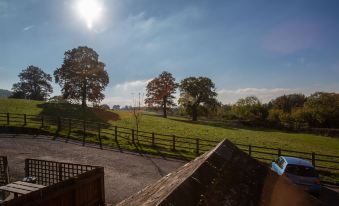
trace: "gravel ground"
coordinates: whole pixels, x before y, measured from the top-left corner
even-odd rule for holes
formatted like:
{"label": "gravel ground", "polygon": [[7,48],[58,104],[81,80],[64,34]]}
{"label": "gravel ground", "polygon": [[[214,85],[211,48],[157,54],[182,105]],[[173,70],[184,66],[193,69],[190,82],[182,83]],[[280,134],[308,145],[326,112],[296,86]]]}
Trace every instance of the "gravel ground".
{"label": "gravel ground", "polygon": [[18,135],[0,134],[0,155],[4,155],[8,157],[10,170],[11,180],[20,180],[24,175],[24,159],[29,158],[33,158],[56,161],[103,166],[105,169],[105,182],[106,202],[114,204],[117,203],[171,172],[186,162],[174,159],[164,158],[106,148],[102,150],[93,145],[82,146],[81,143],[71,141],[66,143],[63,139],[52,140],[52,137],[42,136]]}

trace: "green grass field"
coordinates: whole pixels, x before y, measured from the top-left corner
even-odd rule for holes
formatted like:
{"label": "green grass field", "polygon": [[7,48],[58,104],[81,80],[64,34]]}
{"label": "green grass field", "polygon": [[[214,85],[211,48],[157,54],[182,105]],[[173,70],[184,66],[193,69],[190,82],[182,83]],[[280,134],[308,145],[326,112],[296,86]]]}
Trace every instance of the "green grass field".
{"label": "green grass field", "polygon": [[[322,154],[335,155],[339,156],[339,138],[334,138],[309,134],[293,133],[267,129],[234,126],[219,122],[205,121],[192,122],[186,118],[178,117],[170,117],[166,119],[154,113],[143,113],[141,117],[141,121],[139,129],[143,131],[153,132],[167,134],[173,134],[179,136],[198,138],[210,140],[221,140],[226,138],[235,143],[248,144],[306,152],[314,152]],[[89,108],[82,108],[76,105],[62,104],[53,104],[37,101],[6,99],[0,99],[0,113],[11,113],[53,116],[59,116],[80,119],[85,119],[93,121],[99,121],[109,123],[115,126],[135,128],[135,121],[131,112],[125,111],[100,111]]]}
{"label": "green grass field", "polygon": [[[339,155],[339,138],[334,138],[310,134],[292,133],[267,129],[260,129],[240,127],[230,126],[220,123],[204,121],[193,122],[185,118],[179,117],[170,117],[166,119],[154,113],[144,113],[141,118],[140,130],[168,134],[173,134],[181,136],[214,140],[221,140],[226,138],[236,143],[249,144],[294,150],[309,152],[323,153],[333,155]],[[135,128],[135,122],[132,114],[127,111],[108,111],[103,114],[96,115],[91,108],[84,109],[78,106],[64,104],[59,106],[39,101],[4,99],[0,99],[0,113],[34,114],[42,114],[48,116],[58,116],[69,117],[77,119],[83,119],[108,122],[114,125],[132,128]]]}

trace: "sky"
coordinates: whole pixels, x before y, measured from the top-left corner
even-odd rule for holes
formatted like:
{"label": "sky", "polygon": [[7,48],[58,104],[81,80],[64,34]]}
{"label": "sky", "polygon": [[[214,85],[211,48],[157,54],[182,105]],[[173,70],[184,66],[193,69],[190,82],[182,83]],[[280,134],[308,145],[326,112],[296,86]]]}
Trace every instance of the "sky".
{"label": "sky", "polygon": [[[239,98],[255,95],[263,102],[284,94],[301,92],[308,95],[316,91],[339,92],[339,1],[335,0],[212,0],[93,0],[0,0],[0,89],[11,89],[13,84],[18,81],[18,73],[30,65],[37,66],[52,75],[55,69],[61,67],[65,51],[84,45],[93,48],[99,55],[100,60],[106,64],[105,68],[109,74],[110,82],[104,93],[106,97],[102,102],[109,104],[132,105],[139,93],[144,96],[146,83],[164,71],[170,71],[178,81],[190,76],[205,76],[211,78],[215,84],[219,100],[224,103],[233,103]],[[53,82],[54,95],[60,95],[60,87]]]}

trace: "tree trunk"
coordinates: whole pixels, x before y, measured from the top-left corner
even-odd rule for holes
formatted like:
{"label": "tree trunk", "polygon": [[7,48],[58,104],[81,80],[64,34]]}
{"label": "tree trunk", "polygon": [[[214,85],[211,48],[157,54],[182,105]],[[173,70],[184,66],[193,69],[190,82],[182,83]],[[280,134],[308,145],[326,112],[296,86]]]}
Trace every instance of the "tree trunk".
{"label": "tree trunk", "polygon": [[87,106],[86,102],[87,88],[87,84],[86,79],[83,84],[82,93],[82,107],[86,107]]}
{"label": "tree trunk", "polygon": [[197,121],[197,115],[198,117],[197,110],[197,105],[193,105],[192,108],[192,121]]}
{"label": "tree trunk", "polygon": [[163,105],[164,103],[163,108],[163,117],[166,118],[167,118],[167,101],[166,100],[168,99],[164,98],[163,101]]}

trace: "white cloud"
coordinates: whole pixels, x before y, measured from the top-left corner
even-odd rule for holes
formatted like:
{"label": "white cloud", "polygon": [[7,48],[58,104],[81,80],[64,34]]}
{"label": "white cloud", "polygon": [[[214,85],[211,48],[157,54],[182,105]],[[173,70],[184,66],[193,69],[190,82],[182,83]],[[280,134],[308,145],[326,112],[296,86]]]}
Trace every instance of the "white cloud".
{"label": "white cloud", "polygon": [[30,30],[36,26],[34,25],[30,25],[28,26],[24,28],[23,27],[23,31],[27,31]]}
{"label": "white cloud", "polygon": [[128,81],[118,84],[108,89],[105,93],[106,97],[103,101],[102,103],[107,104],[111,106],[116,104],[123,105],[134,105],[138,104],[139,94],[140,92],[140,100],[141,104],[143,104],[143,100],[146,93],[146,85],[153,79],[145,79],[147,80],[142,80]]}
{"label": "white cloud", "polygon": [[240,89],[231,90],[223,89],[218,91],[218,99],[224,103],[234,103],[240,98],[242,98],[253,95],[257,97],[263,102],[268,102],[272,99],[285,94],[297,93],[301,91],[299,89],[279,88],[270,88],[272,89],[266,88],[238,88]]}
{"label": "white cloud", "polygon": [[134,92],[139,91],[145,88],[148,82],[149,82],[153,79],[149,79],[147,80],[142,80],[128,81],[121,84],[117,84],[115,87],[115,89],[125,91],[123,92],[131,91],[129,92]]}

